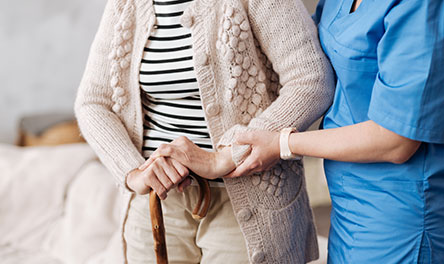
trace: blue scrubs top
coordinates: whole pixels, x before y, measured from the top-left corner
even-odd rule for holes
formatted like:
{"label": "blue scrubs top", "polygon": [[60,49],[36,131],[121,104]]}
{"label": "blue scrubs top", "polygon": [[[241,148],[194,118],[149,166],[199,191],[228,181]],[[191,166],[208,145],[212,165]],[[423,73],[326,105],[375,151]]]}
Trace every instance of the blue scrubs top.
{"label": "blue scrubs top", "polygon": [[331,227],[329,238],[329,263],[444,263],[444,4],[442,0],[364,0],[354,13],[349,14],[354,0],[321,0],[314,18],[318,25],[320,41],[335,70],[337,81],[334,103],[326,114],[323,125],[325,129],[341,127],[370,120],[402,136],[423,142],[414,156],[405,164],[379,163],[363,164],[325,160],[325,169],[332,201]]}

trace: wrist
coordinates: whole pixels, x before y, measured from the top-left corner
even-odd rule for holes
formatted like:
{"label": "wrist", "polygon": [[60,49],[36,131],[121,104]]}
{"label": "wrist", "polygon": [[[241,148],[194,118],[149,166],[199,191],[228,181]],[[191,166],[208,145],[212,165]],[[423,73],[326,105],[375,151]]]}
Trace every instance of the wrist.
{"label": "wrist", "polygon": [[235,164],[232,158],[231,151],[231,147],[226,147],[221,150],[217,152],[215,152],[215,164],[214,166],[215,170],[214,174],[218,177],[224,176],[236,168]]}

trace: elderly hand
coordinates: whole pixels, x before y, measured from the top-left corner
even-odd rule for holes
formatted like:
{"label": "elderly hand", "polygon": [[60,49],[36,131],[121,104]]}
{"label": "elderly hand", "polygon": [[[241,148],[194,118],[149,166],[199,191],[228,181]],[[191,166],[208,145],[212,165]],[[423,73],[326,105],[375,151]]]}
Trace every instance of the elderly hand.
{"label": "elderly hand", "polygon": [[129,188],[138,194],[143,195],[147,194],[152,190],[154,190],[161,200],[166,199],[168,191],[177,186],[180,191],[191,183],[191,179],[187,177],[189,173],[188,169],[179,162],[176,161],[169,158],[164,158],[162,157],[157,159],[148,166],[147,166],[142,169],[139,168],[134,170],[129,173],[126,179],[126,183]]}
{"label": "elderly hand", "polygon": [[219,152],[209,152],[202,149],[196,145],[186,137],[180,137],[169,144],[162,144],[150,157],[139,169],[144,169],[148,167],[158,159],[162,157],[168,157],[179,162],[198,175],[204,178],[213,179],[223,176],[232,171],[236,167],[231,157],[231,152],[229,148],[226,148]]}
{"label": "elderly hand", "polygon": [[265,171],[272,168],[280,159],[279,136],[280,136],[279,132],[261,131],[255,131],[251,132],[246,132],[237,134],[236,137],[237,144],[244,145],[251,145],[252,149],[251,153],[239,167],[238,167],[224,178],[233,178],[253,174],[253,173]]}

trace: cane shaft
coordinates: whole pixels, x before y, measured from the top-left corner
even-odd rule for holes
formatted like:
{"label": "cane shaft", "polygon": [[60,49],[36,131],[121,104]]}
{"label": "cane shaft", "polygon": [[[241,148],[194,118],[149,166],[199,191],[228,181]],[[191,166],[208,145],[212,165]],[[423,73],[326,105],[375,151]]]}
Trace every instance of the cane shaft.
{"label": "cane shaft", "polygon": [[165,236],[165,230],[163,221],[163,217],[161,203],[159,198],[153,190],[150,194],[150,202],[149,200],[150,207],[150,211],[151,221],[153,233],[155,255],[156,253],[157,264],[167,264],[168,262],[166,243]]}

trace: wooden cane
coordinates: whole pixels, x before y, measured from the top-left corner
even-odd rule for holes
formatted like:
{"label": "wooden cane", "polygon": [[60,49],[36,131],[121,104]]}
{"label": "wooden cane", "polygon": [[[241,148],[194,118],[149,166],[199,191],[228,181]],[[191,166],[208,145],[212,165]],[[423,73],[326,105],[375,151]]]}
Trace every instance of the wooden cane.
{"label": "wooden cane", "polygon": [[165,235],[165,229],[163,219],[162,209],[160,199],[154,191],[151,191],[149,200],[151,221],[153,233],[154,245],[155,255],[156,253],[157,264],[167,264],[168,262],[166,242]]}
{"label": "wooden cane", "polygon": [[[166,245],[165,232],[161,202],[159,198],[153,190],[150,194],[149,204],[154,243],[154,248],[156,256],[157,264],[168,264],[167,249]],[[199,198],[197,203],[192,213],[193,218],[198,220],[204,218],[208,211],[211,201],[211,192],[208,181],[196,175],[193,175],[199,186]]]}
{"label": "wooden cane", "polygon": [[208,211],[210,205],[211,199],[211,191],[209,185],[208,180],[205,179],[198,176],[194,176],[195,180],[198,182],[199,188],[199,198],[197,203],[192,213],[192,217],[197,220],[199,220],[205,217]]}

